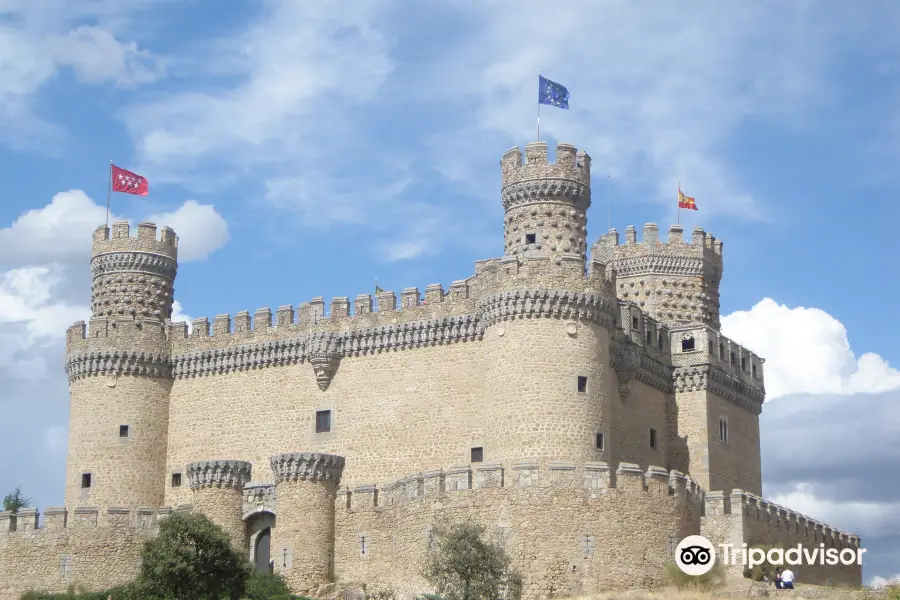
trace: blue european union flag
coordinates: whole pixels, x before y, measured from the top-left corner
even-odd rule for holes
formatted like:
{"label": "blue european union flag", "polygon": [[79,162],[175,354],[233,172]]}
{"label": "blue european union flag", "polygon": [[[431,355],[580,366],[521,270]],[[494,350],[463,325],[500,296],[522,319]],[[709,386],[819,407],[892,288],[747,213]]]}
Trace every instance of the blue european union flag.
{"label": "blue european union flag", "polygon": [[543,77],[539,74],[539,103],[554,106],[563,109],[569,109],[568,102],[570,95],[566,87]]}

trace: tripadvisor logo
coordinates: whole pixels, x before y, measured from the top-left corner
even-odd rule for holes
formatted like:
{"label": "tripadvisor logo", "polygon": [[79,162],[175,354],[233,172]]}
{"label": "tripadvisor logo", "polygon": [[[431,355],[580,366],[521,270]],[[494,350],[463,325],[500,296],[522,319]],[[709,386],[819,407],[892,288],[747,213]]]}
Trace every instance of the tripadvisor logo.
{"label": "tripadvisor logo", "polygon": [[678,567],[687,575],[698,576],[708,573],[715,566],[716,554],[714,546],[706,537],[698,535],[693,535],[685,538],[677,545],[675,552],[675,561]]}

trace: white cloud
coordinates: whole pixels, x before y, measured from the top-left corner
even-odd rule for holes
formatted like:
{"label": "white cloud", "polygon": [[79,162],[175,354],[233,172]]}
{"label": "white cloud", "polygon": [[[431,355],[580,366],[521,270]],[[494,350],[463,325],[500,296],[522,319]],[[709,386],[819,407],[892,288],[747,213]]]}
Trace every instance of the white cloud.
{"label": "white cloud", "polygon": [[61,66],[71,67],[81,81],[92,83],[112,81],[121,86],[131,86],[155,81],[164,74],[164,65],[148,51],[139,49],[135,42],[119,42],[110,31],[92,26],[80,26],[63,36],[52,40],[56,61]]}
{"label": "white cloud", "polygon": [[802,307],[790,308],[767,298],[760,301],[748,311],[738,311],[722,318],[723,333],[766,359],[764,370],[767,398],[772,399],[789,394],[804,393],[835,394],[876,393],[900,388],[900,371],[892,367],[878,354],[868,353],[856,358],[850,347],[845,327],[836,319],[820,309]]}
{"label": "white cloud", "polygon": [[830,525],[858,534],[863,537],[882,533],[886,524],[896,520],[895,516],[900,512],[900,501],[853,500],[839,501],[817,492],[816,485],[809,483],[796,483],[792,490],[771,496],[771,501],[788,507],[795,511]]}
{"label": "white cloud", "polygon": [[896,575],[889,577],[874,576],[869,582],[868,586],[874,589],[879,589],[890,586],[900,586],[900,573],[897,573]]}
{"label": "white cloud", "polygon": [[228,225],[224,218],[216,211],[213,205],[200,204],[193,200],[188,200],[173,212],[163,213],[152,215],[147,220],[156,223],[161,227],[167,225],[174,229],[179,239],[178,246],[178,257],[180,262],[187,262],[205,259],[212,253],[223,246],[229,239]]}
{"label": "white cloud", "polygon": [[181,303],[176,300],[173,303],[173,310],[170,319],[173,323],[183,322],[187,322],[189,333],[191,329],[193,317],[184,312]]}

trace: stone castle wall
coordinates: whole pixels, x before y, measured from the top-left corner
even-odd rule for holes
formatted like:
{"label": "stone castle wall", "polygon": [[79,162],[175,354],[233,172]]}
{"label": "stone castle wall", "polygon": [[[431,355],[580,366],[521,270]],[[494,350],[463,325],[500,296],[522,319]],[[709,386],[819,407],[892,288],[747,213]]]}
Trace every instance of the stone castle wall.
{"label": "stone castle wall", "polygon": [[41,590],[54,593],[64,593],[70,585],[90,589],[105,589],[131,582],[137,575],[144,543],[156,533],[158,520],[173,512],[171,508],[130,510],[115,507],[102,511],[92,507],[81,507],[69,512],[62,508],[48,508],[45,512],[42,526],[38,528],[40,516],[35,509],[22,509],[15,515],[0,511],[0,600],[18,600],[21,594],[29,590]]}
{"label": "stone castle wall", "polygon": [[[739,551],[744,543],[750,547],[763,545],[780,547],[786,550],[800,545],[808,550],[821,549],[855,550],[861,547],[860,537],[844,532],[785,507],[764,500],[758,496],[741,490],[734,490],[727,496],[719,492],[711,492],[706,495],[702,532],[716,547],[717,553],[721,553],[719,544],[730,544]],[[799,583],[809,583],[821,585],[862,586],[862,564],[847,565],[803,564],[790,567]],[[740,557],[736,566],[727,566],[730,576],[737,578],[742,577],[743,567]]]}
{"label": "stone castle wall", "polygon": [[675,546],[684,536],[699,533],[702,491],[686,476],[653,466],[645,472],[633,464],[621,464],[613,474],[605,462],[555,463],[544,469],[530,460],[506,469],[496,464],[464,465],[447,469],[426,471],[385,486],[367,485],[338,493],[335,524],[335,575],[345,581],[366,581],[374,588],[392,588],[408,599],[429,589],[421,574],[436,526],[470,519],[484,526],[488,537],[504,546],[524,579],[526,599],[586,594],[597,591],[660,583]]}

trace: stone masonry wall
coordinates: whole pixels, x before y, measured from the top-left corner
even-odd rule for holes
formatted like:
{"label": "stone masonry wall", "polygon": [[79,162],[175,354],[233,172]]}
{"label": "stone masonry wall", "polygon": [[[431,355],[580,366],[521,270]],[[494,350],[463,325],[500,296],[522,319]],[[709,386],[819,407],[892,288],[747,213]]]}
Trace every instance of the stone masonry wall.
{"label": "stone masonry wall", "polygon": [[[744,543],[749,547],[760,546],[779,546],[786,550],[800,545],[811,552],[817,548],[821,554],[823,549],[856,550],[861,547],[860,537],[839,530],[782,506],[768,502],[759,497],[741,490],[733,490],[728,498],[720,492],[708,492],[705,501],[705,515],[702,520],[702,534],[716,546],[717,560],[722,560],[720,544],[730,544],[739,551]],[[790,567],[795,574],[797,582],[821,585],[842,585],[856,587],[862,585],[862,564],[847,565],[805,564]],[[738,557],[736,565],[726,567],[731,577],[742,578],[743,567],[742,559]]]}
{"label": "stone masonry wall", "polygon": [[0,512],[0,600],[17,600],[26,590],[41,590],[58,593],[65,592],[69,585],[95,590],[102,590],[129,582],[137,575],[144,543],[155,533],[157,520],[171,509],[143,509],[132,511],[122,508],[111,508],[102,512],[94,508],[78,508],[69,513],[62,509],[46,509],[42,528],[37,528],[39,514],[33,509],[24,509],[16,516]]}
{"label": "stone masonry wall", "polygon": [[607,463],[574,464],[543,469],[532,463],[520,463],[511,469],[502,469],[497,465],[476,465],[424,472],[384,487],[364,486],[340,494],[337,501],[335,575],[345,581],[367,581],[372,588],[393,588],[405,599],[429,590],[421,574],[432,539],[433,526],[471,519],[485,526],[487,535],[504,546],[525,580],[525,599],[586,594],[605,588],[614,589],[662,582],[664,565],[672,559],[670,551],[684,536],[700,532],[701,491],[690,479],[654,466],[644,474],[636,465],[620,464],[613,488]]}

